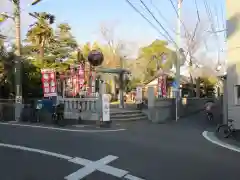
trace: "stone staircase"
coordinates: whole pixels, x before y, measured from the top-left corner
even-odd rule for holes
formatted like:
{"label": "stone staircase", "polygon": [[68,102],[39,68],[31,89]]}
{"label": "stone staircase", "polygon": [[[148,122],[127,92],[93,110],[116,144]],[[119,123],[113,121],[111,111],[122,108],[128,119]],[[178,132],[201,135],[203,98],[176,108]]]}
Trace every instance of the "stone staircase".
{"label": "stone staircase", "polygon": [[143,120],[147,120],[147,116],[140,110],[132,109],[123,109],[115,108],[111,108],[110,111],[110,118],[112,122],[119,121],[134,121]]}

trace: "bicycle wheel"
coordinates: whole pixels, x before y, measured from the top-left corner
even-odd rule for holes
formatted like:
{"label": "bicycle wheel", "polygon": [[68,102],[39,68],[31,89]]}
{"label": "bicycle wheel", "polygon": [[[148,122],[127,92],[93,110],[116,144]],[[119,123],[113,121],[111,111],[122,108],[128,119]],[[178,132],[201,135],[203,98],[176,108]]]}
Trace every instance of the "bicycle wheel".
{"label": "bicycle wheel", "polygon": [[58,115],[58,125],[60,126],[64,126],[64,119],[63,115]]}
{"label": "bicycle wheel", "polygon": [[231,130],[227,124],[224,124],[219,126],[217,131],[221,136],[222,137],[227,138],[231,135],[232,131]]}
{"label": "bicycle wheel", "polygon": [[57,120],[57,119],[55,112],[52,116],[52,123],[55,124],[56,124]]}

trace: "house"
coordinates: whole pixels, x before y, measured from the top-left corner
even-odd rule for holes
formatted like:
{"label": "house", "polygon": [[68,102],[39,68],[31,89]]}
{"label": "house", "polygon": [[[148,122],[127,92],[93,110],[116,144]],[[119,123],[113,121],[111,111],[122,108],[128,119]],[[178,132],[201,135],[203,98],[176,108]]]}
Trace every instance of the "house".
{"label": "house", "polygon": [[228,119],[232,119],[235,120],[234,123],[236,129],[240,129],[240,75],[240,47],[240,34],[240,28],[239,30],[240,22],[240,5],[239,1],[233,0],[226,0],[227,16],[227,68],[227,91],[226,96],[227,94],[227,102],[228,108],[227,106]]}
{"label": "house", "polygon": [[[175,74],[175,70],[173,67],[172,69],[163,71],[159,71],[154,77],[152,77],[149,81],[145,82],[144,87],[146,90],[149,87],[154,87],[156,95],[157,95],[158,87],[158,78],[163,74],[168,77],[166,79],[167,97],[174,97],[173,89],[172,84],[174,80]],[[189,82],[188,72],[186,68],[187,68],[186,66],[182,66],[180,70],[181,74],[180,79],[180,83],[181,85],[186,84]]]}

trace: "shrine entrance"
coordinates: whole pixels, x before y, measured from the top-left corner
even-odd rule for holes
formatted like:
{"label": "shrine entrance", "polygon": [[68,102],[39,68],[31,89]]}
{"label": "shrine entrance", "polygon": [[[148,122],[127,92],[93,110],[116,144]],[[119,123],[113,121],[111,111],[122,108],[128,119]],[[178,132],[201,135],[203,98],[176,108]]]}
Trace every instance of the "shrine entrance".
{"label": "shrine entrance", "polygon": [[[129,70],[120,68],[116,68],[112,69],[108,68],[96,68],[96,72],[98,73],[102,73],[105,74],[103,73],[113,74],[117,74],[119,79],[119,98],[120,102],[119,104],[119,108],[124,108],[124,81],[125,75],[129,75],[131,74]],[[105,93],[105,85],[107,84],[102,83],[103,88],[103,92],[100,92],[101,94]]]}

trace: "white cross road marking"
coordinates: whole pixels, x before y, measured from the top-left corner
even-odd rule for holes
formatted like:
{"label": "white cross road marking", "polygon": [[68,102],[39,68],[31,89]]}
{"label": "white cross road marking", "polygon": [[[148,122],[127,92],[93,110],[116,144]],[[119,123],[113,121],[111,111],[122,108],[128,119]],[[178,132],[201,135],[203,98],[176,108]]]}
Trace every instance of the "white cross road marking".
{"label": "white cross road marking", "polygon": [[[73,158],[73,157],[62,154],[57,153],[43,150],[39,149],[31,148],[23,146],[17,145],[0,143],[0,147],[22,150],[23,151],[32,152],[54,157],[61,159],[68,160],[66,161],[81,165],[85,167],[76,172],[69,175],[70,176],[65,177],[66,180],[80,180],[86,176],[92,173],[97,170],[104,173],[128,180],[145,180],[131,175],[128,173],[130,172],[120,169],[107,165],[109,163],[117,159],[118,159],[118,157],[110,155],[103,158],[98,161],[93,161],[86,159],[78,157]],[[81,175],[80,177],[76,177],[76,176],[72,174],[76,174],[77,172]],[[71,175],[73,175],[71,179],[70,178]]]}
{"label": "white cross road marking", "polygon": [[133,176],[129,174],[123,177],[128,180],[144,180],[144,179],[136,177],[137,176]]}
{"label": "white cross road marking", "polygon": [[115,176],[120,178],[123,177],[128,174],[128,171],[112,167],[108,165],[107,164],[117,159],[118,159],[118,157],[110,155],[107,156],[97,161],[91,161],[83,158],[79,158],[77,157],[70,160],[68,161],[71,162],[85,166],[77,171],[65,177],[66,180],[79,180],[83,178],[97,170],[101,172]]}

